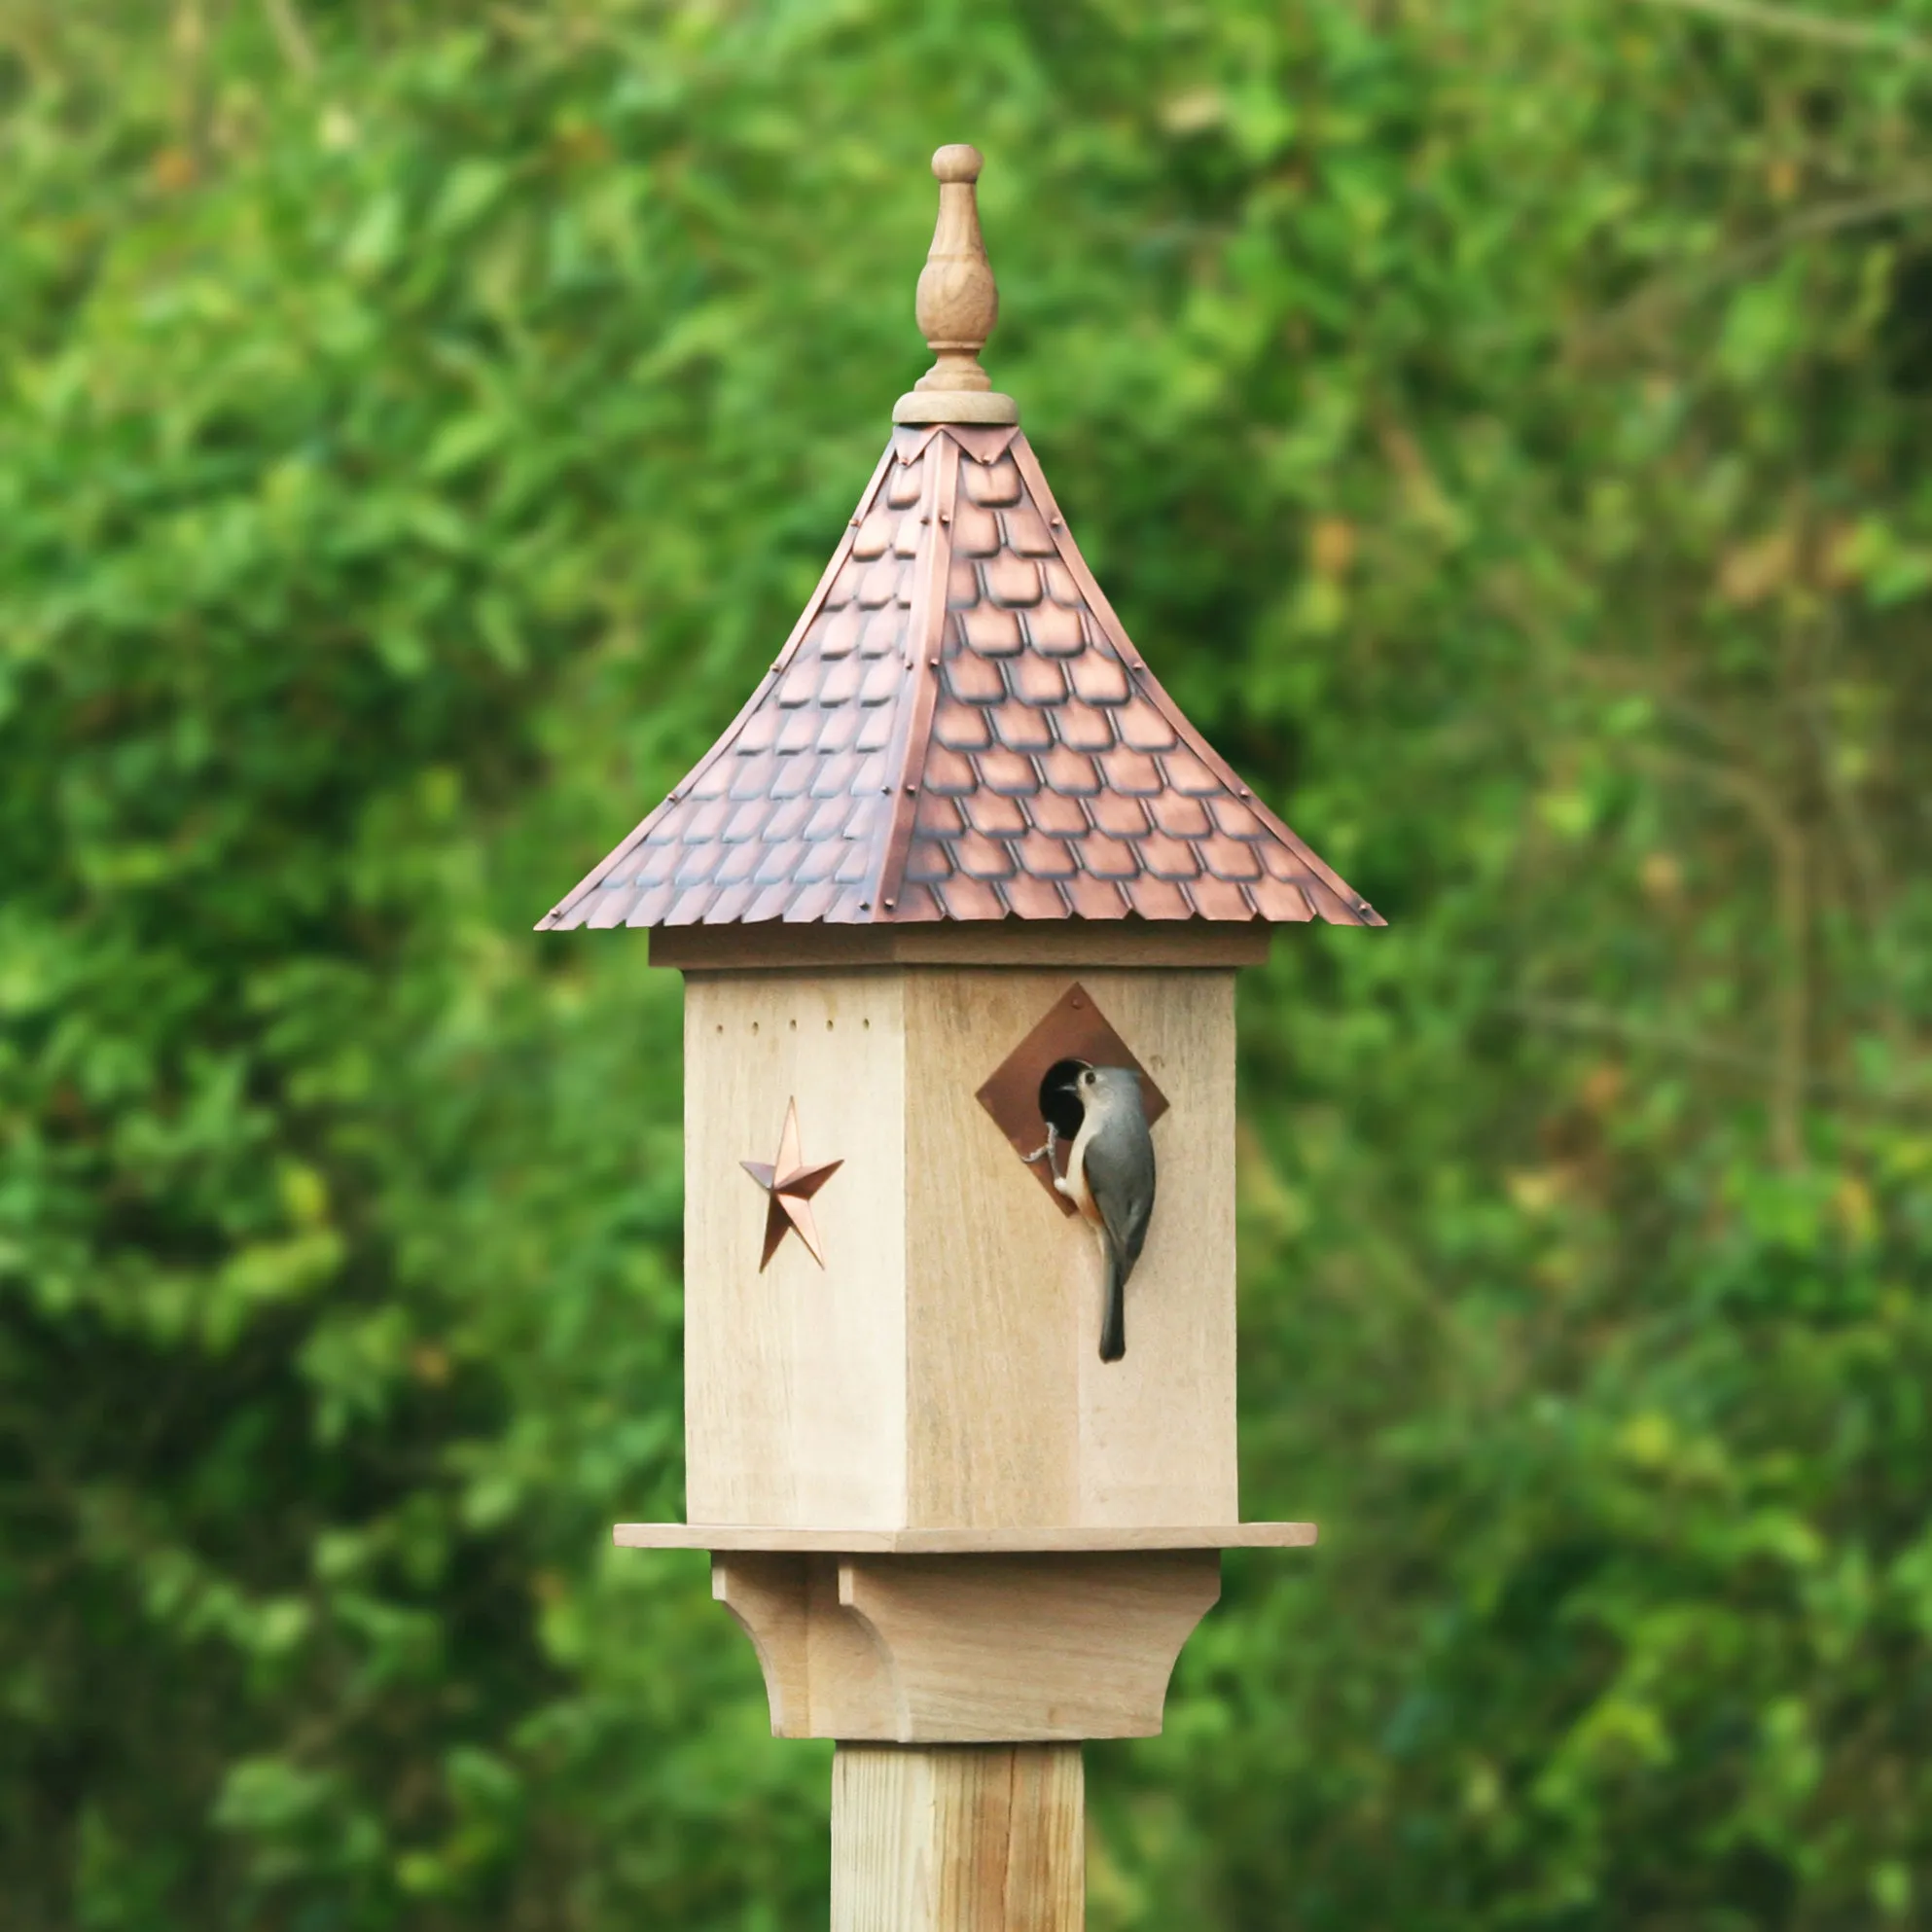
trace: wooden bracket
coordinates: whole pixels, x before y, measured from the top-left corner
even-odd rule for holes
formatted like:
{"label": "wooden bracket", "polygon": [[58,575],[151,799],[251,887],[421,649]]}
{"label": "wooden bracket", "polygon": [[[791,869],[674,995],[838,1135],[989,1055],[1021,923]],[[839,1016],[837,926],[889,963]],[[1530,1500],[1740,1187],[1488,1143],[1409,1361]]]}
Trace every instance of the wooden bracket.
{"label": "wooden bracket", "polygon": [[718,1553],[713,1561],[713,1596],[733,1612],[753,1642],[766,1680],[774,1735],[902,1742],[1055,1742],[1158,1735],[1167,1687],[1180,1649],[1220,1592],[1218,1550],[1194,1550],[926,1556]]}

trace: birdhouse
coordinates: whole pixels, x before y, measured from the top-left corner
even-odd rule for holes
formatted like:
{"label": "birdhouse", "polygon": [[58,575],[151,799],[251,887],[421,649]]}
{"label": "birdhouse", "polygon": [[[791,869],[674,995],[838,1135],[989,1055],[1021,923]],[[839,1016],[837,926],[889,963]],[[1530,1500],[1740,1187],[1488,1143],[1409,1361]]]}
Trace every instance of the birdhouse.
{"label": "birdhouse", "polygon": [[[1007,397],[978,361],[998,308],[974,199],[980,156],[955,146],[936,155],[940,218],[915,305],[936,365],[894,408],[892,432],[813,592],[761,682],[691,773],[541,923],[649,931],[650,961],[684,975],[687,1522],[619,1525],[620,1544],[710,1550],[716,1592],[754,1639],[778,1735],[837,1737],[835,1923],[922,1924],[942,1816],[966,1820],[947,1843],[1004,1843],[1002,1885],[1024,1866],[1058,1905],[1023,1922],[1077,1924],[1078,1850],[1039,1822],[1078,1814],[1079,1740],[1156,1732],[1174,1658],[1216,1593],[1222,1548],[1312,1542],[1309,1523],[1241,1523],[1235,1452],[1234,973],[1266,958],[1273,926],[1382,921],[1227,765],[1170,698],[1091,575]],[[1007,1751],[1007,1825],[985,1825],[986,1765],[964,1745]],[[901,1899],[900,1916],[862,1916],[872,1896]]]}

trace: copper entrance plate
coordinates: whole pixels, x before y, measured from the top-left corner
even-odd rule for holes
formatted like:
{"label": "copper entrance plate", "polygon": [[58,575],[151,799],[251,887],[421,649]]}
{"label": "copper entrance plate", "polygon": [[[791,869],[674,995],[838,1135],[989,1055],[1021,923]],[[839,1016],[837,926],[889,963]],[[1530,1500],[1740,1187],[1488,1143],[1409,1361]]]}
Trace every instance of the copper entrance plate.
{"label": "copper entrance plate", "polygon": [[[1097,1065],[1131,1067],[1139,1076],[1150,1127],[1169,1108],[1167,1099],[1083,986],[1075,983],[977,1091],[977,1097],[1021,1158],[1032,1155],[1046,1143],[1047,1124],[1040,1106],[1040,1087],[1048,1071],[1060,1060],[1075,1059]],[[1029,1169],[1063,1213],[1076,1213],[1073,1202],[1055,1189],[1046,1160],[1035,1162]],[[1064,1162],[1064,1143],[1058,1160]]]}

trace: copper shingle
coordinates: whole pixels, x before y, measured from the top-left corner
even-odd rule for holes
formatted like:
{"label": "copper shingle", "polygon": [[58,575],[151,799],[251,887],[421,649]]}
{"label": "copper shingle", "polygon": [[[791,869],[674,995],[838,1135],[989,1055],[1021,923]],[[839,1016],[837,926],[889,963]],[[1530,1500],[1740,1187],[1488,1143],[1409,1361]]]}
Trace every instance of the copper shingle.
{"label": "copper shingle", "polygon": [[894,411],[899,424],[793,634],[735,720],[669,797],[540,922],[542,928],[785,922],[883,924],[945,919],[1145,919],[1382,924],[1379,915],[1253,795],[1185,718],[1141,659],[1074,544],[1008,399],[988,393],[975,344],[927,324],[941,362]]}
{"label": "copper shingle", "polygon": [[898,428],[800,626],[743,711],[671,796],[542,921],[545,927],[819,920],[869,923],[952,918],[1140,916],[1380,924],[1378,916],[1245,787],[1181,714],[1126,634],[1073,543],[1023,434],[1016,427],[944,424]]}

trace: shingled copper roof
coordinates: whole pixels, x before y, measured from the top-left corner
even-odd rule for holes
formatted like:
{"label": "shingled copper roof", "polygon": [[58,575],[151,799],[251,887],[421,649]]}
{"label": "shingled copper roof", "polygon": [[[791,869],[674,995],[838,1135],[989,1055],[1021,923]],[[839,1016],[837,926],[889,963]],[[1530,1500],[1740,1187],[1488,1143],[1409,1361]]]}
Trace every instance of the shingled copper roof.
{"label": "shingled copper roof", "polygon": [[[666,800],[540,922],[543,928],[786,922],[874,923],[995,919],[1309,920],[1381,925],[1381,917],[1258,800],[1188,722],[1141,659],[1081,556],[1005,397],[903,397],[896,430],[823,577],[782,651],[736,719]],[[958,412],[981,420],[904,420]]]}

